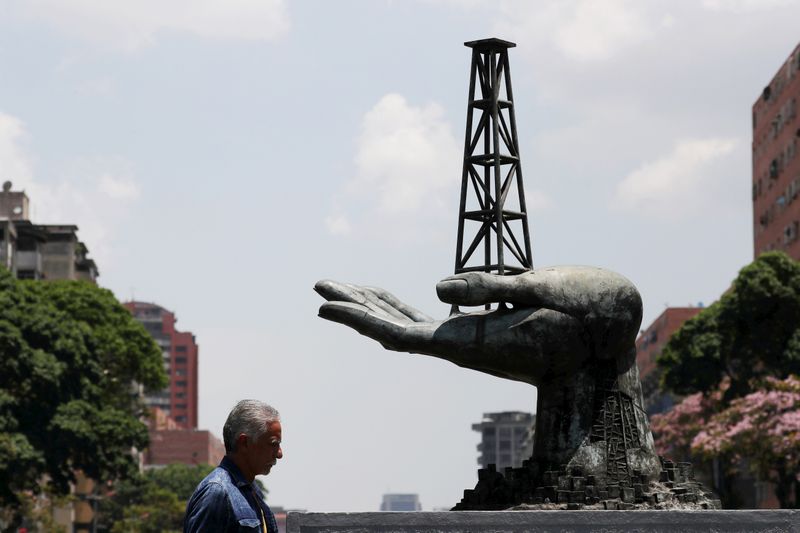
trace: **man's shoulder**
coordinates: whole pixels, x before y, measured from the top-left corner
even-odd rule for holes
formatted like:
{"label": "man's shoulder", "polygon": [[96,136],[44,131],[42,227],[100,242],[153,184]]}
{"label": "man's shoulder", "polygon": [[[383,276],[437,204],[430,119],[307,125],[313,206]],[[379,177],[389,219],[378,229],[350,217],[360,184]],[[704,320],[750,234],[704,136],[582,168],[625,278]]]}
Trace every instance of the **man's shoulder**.
{"label": "man's shoulder", "polygon": [[216,467],[198,484],[193,495],[198,496],[201,494],[208,495],[221,495],[226,494],[235,486],[229,474],[224,468]]}
{"label": "man's shoulder", "polygon": [[216,466],[201,482],[201,484],[212,483],[220,484],[225,483],[233,484],[230,472],[221,466]]}
{"label": "man's shoulder", "polygon": [[229,471],[222,467],[217,467],[202,480],[193,494],[187,507],[187,513],[197,508],[209,507],[221,512],[224,508],[226,515],[238,521],[256,519],[257,515],[237,485],[236,481]]}

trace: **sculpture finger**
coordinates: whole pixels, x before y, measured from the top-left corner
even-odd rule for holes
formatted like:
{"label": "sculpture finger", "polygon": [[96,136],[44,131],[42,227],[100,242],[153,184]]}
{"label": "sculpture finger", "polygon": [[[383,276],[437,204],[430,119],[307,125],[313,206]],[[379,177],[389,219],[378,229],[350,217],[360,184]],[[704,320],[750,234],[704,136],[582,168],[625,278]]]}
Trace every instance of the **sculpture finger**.
{"label": "sculpture finger", "polygon": [[535,306],[537,302],[530,301],[529,291],[526,283],[521,283],[520,279],[527,274],[511,276],[506,276],[477,272],[471,272],[448,277],[438,283],[436,288],[439,299],[445,303],[468,306],[477,306],[501,301]]}
{"label": "sculpture finger", "polygon": [[405,325],[384,315],[378,315],[365,306],[353,303],[336,301],[324,303],[319,310],[319,317],[343,324],[355,330],[359,333],[378,341],[386,348],[399,351],[406,351],[411,349],[413,339],[416,335],[407,335]]}
{"label": "sculpture finger", "polygon": [[389,292],[379,287],[364,287],[365,290],[369,291],[376,296],[379,300],[409,319],[415,322],[430,322],[434,320],[433,318],[411,306],[404,303]]}
{"label": "sculpture finger", "polygon": [[363,306],[378,315],[399,319],[403,316],[398,313],[391,313],[376,303],[374,296],[367,297],[363,288],[358,286],[339,282],[332,280],[321,280],[315,284],[314,290],[329,301],[349,302]]}
{"label": "sculpture finger", "polygon": [[370,308],[375,308],[402,322],[408,322],[412,320],[405,314],[379,297],[373,288],[369,287],[359,287],[364,298]]}
{"label": "sculpture finger", "polygon": [[474,306],[495,302],[508,302],[524,306],[548,308],[581,318],[589,316],[616,318],[628,314],[632,323],[641,312],[641,297],[633,284],[623,276],[601,268],[580,266],[561,266],[544,268],[515,275],[504,276],[480,272],[464,273],[449,277],[437,284],[437,293],[442,301],[457,305]]}

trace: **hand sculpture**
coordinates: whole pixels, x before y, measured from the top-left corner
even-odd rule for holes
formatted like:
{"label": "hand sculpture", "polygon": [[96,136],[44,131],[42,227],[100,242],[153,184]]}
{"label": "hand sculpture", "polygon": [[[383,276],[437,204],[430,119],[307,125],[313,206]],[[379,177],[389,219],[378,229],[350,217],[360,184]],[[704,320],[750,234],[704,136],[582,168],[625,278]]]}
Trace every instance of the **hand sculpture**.
{"label": "hand sculpture", "polygon": [[[441,301],[465,307],[504,301],[507,306],[455,315],[437,321],[405,304],[383,289],[355,286],[326,280],[316,283],[315,290],[328,300],[319,310],[320,317],[344,324],[394,350],[425,354],[445,359],[458,365],[505,378],[526,382],[538,387],[537,423],[533,458],[539,469],[554,469],[554,465],[579,464],[590,473],[602,478],[629,475],[635,469],[653,477],[660,470],[646,416],[642,409],[642,396],[635,359],[635,341],[643,311],[638,291],[626,278],[606,270],[589,267],[552,267],[509,276],[470,272],[446,278],[436,286]],[[617,431],[628,471],[618,473],[619,457],[609,458],[619,448],[611,440]],[[616,416],[619,428],[605,427]]]}

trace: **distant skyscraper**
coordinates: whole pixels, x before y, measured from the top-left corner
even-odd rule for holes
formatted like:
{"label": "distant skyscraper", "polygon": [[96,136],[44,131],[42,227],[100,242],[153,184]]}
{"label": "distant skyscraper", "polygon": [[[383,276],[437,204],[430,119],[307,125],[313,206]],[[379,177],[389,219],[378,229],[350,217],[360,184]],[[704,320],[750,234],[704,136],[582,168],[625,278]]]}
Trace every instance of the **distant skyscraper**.
{"label": "distant skyscraper", "polygon": [[800,98],[800,45],[798,45],[781,66],[752,107],[753,140],[752,145],[752,185],[754,244],[754,257],[771,250],[783,250],[796,260],[800,260],[800,156],[797,149],[800,142],[800,122],[798,118],[798,105]]}
{"label": "distant skyscraper", "polygon": [[472,425],[472,429],[481,433],[481,443],[476,447],[480,453],[478,461],[482,468],[487,468],[489,464],[495,464],[498,471],[502,472],[505,467],[522,467],[522,461],[531,458],[533,447],[533,435],[535,420],[535,415],[526,412],[510,411],[508,412],[484,413],[482,422]]}
{"label": "distant skyscraper", "polygon": [[422,508],[417,494],[383,494],[383,500],[380,507],[380,511],[421,511]]}
{"label": "distant skyscraper", "polygon": [[173,313],[154,303],[131,301],[123,304],[154,338],[162,351],[165,368],[169,377],[169,384],[166,389],[147,395],[145,401],[147,405],[160,409],[172,418],[180,429],[197,429],[198,419],[198,346],[192,333],[175,330],[176,317]]}

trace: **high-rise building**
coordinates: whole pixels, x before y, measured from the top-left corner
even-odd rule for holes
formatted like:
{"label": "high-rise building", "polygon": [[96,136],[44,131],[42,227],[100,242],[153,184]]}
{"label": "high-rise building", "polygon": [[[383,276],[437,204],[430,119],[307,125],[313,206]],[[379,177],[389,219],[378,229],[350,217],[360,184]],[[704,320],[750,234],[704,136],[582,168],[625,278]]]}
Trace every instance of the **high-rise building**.
{"label": "high-rise building", "polygon": [[660,391],[659,384],[661,373],[657,365],[656,360],[669,339],[686,321],[695,316],[704,308],[701,307],[670,307],[665,310],[654,322],[641,332],[636,341],[637,361],[642,387],[645,411],[650,415],[666,412],[675,404],[675,399],[671,394]]}
{"label": "high-rise building", "polygon": [[752,186],[754,241],[754,257],[771,250],[783,250],[796,260],[800,260],[800,179],[800,155],[797,150],[800,139],[800,122],[797,118],[800,95],[800,45],[798,45],[781,66],[752,107],[753,140],[752,145]]}
{"label": "high-rise building", "polygon": [[87,280],[95,283],[99,274],[96,263],[88,257],[88,247],[77,238],[78,226],[69,224],[47,225],[32,223],[29,219],[29,200],[24,191],[13,191],[11,182],[5,182],[0,193],[0,263],[19,279],[56,280]]}
{"label": "high-rise building", "polygon": [[391,494],[384,494],[382,502],[380,507],[380,511],[393,512],[400,512],[421,511],[422,507],[419,500],[418,494],[404,494],[395,493]]}
{"label": "high-rise building", "polygon": [[486,468],[491,464],[495,464],[497,470],[501,472],[508,467],[521,467],[523,461],[531,457],[533,449],[533,435],[535,420],[535,415],[526,412],[508,411],[507,412],[485,413],[481,422],[472,425],[472,429],[481,433],[481,442],[476,446],[480,454],[478,461],[482,468]]}
{"label": "high-rise building", "polygon": [[192,333],[178,331],[175,327],[176,319],[175,314],[154,303],[131,301],[123,304],[153,337],[162,351],[165,369],[169,377],[169,384],[166,389],[145,395],[145,403],[151,407],[158,408],[174,420],[178,427],[184,429],[196,429],[198,422],[198,346]]}

